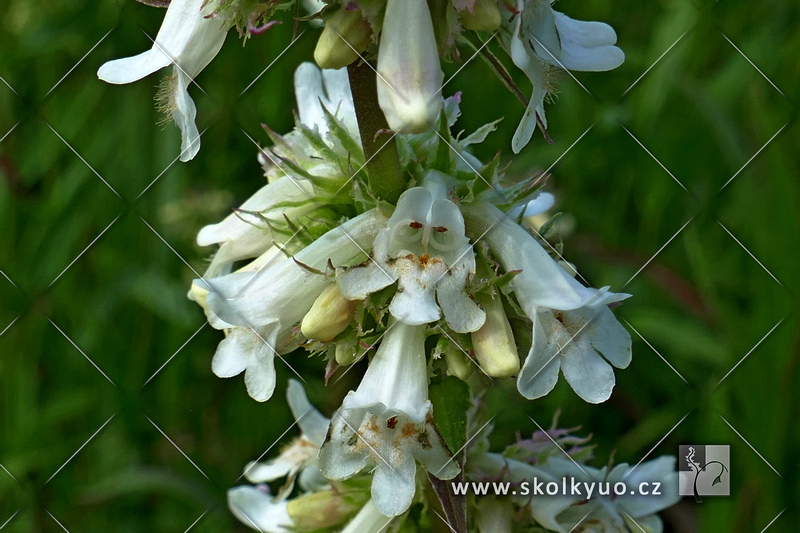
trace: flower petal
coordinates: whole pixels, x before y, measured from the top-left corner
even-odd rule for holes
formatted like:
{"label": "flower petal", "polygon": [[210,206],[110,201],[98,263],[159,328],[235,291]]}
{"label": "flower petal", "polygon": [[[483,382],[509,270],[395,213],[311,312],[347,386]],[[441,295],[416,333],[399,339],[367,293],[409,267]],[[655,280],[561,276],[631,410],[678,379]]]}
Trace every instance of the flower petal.
{"label": "flower petal", "polygon": [[174,83],[172,101],[174,107],[172,113],[173,118],[181,133],[181,152],[180,159],[183,163],[194,158],[198,152],[200,147],[200,135],[195,123],[196,113],[196,108],[194,103],[188,93],[188,86],[191,80],[184,71],[176,67],[174,74],[177,78],[172,82]]}
{"label": "flower petal", "polygon": [[[560,348],[551,336],[546,333],[543,327],[539,313],[535,313],[532,318],[533,322],[532,346],[523,365],[517,380],[517,387],[521,395],[528,399],[535,399],[547,395],[555,386],[558,380],[559,369],[561,365]],[[549,314],[546,310],[543,315]]]}
{"label": "flower petal", "polygon": [[227,495],[229,507],[234,515],[244,524],[263,533],[291,533],[294,525],[292,520],[288,513],[286,501],[276,501],[267,493],[257,488],[249,486],[240,486],[229,490]]}
{"label": "flower petal", "polygon": [[[612,27],[602,22],[574,20],[559,12],[554,12],[555,20],[562,46],[562,54],[556,56],[563,67],[571,70],[588,71],[608,71],[616,68],[624,62],[625,57],[623,52],[620,48],[613,46],[616,42],[616,33]],[[551,61],[549,57],[544,59]]]}
{"label": "flower petal", "polygon": [[301,430],[306,437],[317,445],[321,447],[324,442],[330,422],[330,420],[322,415],[310,402],[307,397],[303,387],[298,381],[290,378],[287,389],[287,398],[290,409]]}
{"label": "flower petal", "polygon": [[324,444],[321,448],[319,455],[319,468],[323,475],[330,479],[346,479],[361,471],[367,464],[369,456],[365,449],[366,443],[357,432],[365,419],[370,418],[370,414],[364,411],[351,411],[340,409],[334,413]]}
{"label": "flower petal", "polygon": [[561,367],[565,378],[576,393],[587,402],[595,404],[604,402],[610,397],[615,383],[615,376],[612,368],[591,346],[583,336],[578,336],[564,346]]}
{"label": "flower petal", "polygon": [[[615,367],[622,369],[627,367],[632,360],[631,337],[627,330],[622,326],[608,307],[600,305],[591,321],[592,329],[589,336],[589,341],[594,348],[598,352]],[[584,311],[580,309],[575,311]]]}
{"label": "flower petal", "polygon": [[171,64],[171,59],[159,50],[155,49],[144,52],[134,56],[110,61],[103,64],[99,69],[97,74],[98,78],[108,83],[117,84],[125,84],[137,81]]}
{"label": "flower petal", "polygon": [[373,502],[380,513],[387,516],[396,516],[405,512],[411,506],[416,489],[415,479],[416,469],[416,463],[410,453],[400,454],[392,454],[391,441],[381,455],[392,458],[391,464],[381,461],[377,461],[372,481],[371,490]]}

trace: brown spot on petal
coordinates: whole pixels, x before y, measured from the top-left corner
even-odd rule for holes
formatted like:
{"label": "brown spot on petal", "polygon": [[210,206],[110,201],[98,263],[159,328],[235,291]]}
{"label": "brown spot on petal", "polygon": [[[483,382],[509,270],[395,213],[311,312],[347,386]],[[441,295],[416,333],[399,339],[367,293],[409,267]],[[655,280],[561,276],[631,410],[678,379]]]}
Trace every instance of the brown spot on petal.
{"label": "brown spot on petal", "polygon": [[350,447],[354,447],[357,444],[358,440],[358,435],[354,432],[350,438],[348,440],[346,444]]}
{"label": "brown spot on petal", "polygon": [[396,426],[398,422],[397,416],[393,416],[387,420],[387,427],[390,429],[395,429]]}
{"label": "brown spot on petal", "polygon": [[432,446],[429,440],[429,438],[426,432],[420,432],[417,437],[417,440],[419,444],[422,448],[427,450],[432,448]]}
{"label": "brown spot on petal", "polygon": [[433,227],[434,232],[443,233],[448,231],[448,228],[443,226],[435,226],[437,227]]}
{"label": "brown spot on petal", "polygon": [[417,432],[416,425],[410,422],[406,424],[405,424],[402,429],[402,435],[405,437],[410,437],[414,436]]}
{"label": "brown spot on petal", "polygon": [[414,221],[409,224],[409,226],[413,229],[419,229],[423,227],[423,224],[419,222],[415,221]]}
{"label": "brown spot on petal", "polygon": [[425,254],[419,257],[420,266],[424,268],[427,265],[430,258],[429,255]]}

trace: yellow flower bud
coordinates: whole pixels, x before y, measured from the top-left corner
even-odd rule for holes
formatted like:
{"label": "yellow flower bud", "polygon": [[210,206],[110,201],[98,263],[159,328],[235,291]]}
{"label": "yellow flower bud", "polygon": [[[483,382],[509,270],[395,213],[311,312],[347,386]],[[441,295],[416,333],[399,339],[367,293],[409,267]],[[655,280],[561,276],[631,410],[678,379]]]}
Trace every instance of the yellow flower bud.
{"label": "yellow flower bud", "polygon": [[510,377],[519,372],[520,363],[511,327],[504,311],[500,296],[496,294],[494,297],[488,294],[478,298],[486,313],[486,320],[483,326],[477,331],[471,334],[476,359],[482,370],[491,377],[502,378]]}
{"label": "yellow flower bud", "polygon": [[336,283],[332,283],[319,295],[308,312],[303,319],[301,325],[301,332],[306,338],[326,342],[331,341],[349,325],[354,320],[357,302],[348,300],[341,294]]}
{"label": "yellow flower bud", "polygon": [[293,530],[303,532],[329,528],[340,524],[351,514],[358,510],[366,496],[360,501],[353,501],[359,499],[351,497],[346,498],[339,492],[335,490],[328,490],[312,493],[295,498],[288,501],[287,511],[293,522]]}
{"label": "yellow flower bud", "polygon": [[499,28],[501,21],[501,15],[498,6],[498,0],[477,0],[474,5],[472,13],[467,8],[460,13],[461,22],[463,27],[470,30],[491,32]]}
{"label": "yellow flower bud", "polygon": [[369,23],[363,19],[359,10],[349,11],[345,9],[341,9],[328,19],[317,43],[314,53],[314,59],[321,68],[330,69],[340,69],[355,61],[366,48],[372,33]]}
{"label": "yellow flower bud", "polygon": [[470,360],[468,356],[456,346],[451,343],[444,352],[445,361],[447,365],[448,373],[455,376],[464,381],[466,381],[472,374],[476,366],[474,362]]}

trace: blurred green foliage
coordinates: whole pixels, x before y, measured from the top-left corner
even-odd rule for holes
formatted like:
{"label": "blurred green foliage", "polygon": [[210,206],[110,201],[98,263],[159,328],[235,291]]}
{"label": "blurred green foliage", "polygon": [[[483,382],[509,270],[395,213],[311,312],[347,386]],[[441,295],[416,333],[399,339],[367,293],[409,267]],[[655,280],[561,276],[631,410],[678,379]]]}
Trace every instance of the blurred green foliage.
{"label": "blurred green foliage", "polygon": [[[272,446],[292,422],[281,387],[266,405],[250,401],[239,378],[221,381],[210,373],[210,358],[221,337],[184,294],[209,253],[193,244],[200,226],[219,219],[263,183],[253,141],[267,143],[260,124],[287,132],[293,123],[292,71],[310,56],[318,30],[308,28],[283,56],[294,31],[290,20],[243,45],[234,33],[193,89],[203,146],[194,162],[172,164],[180,146],[176,127],[161,127],[153,103],[158,74],[132,85],[112,86],[97,81],[95,71],[104,61],[149,49],[164,12],[126,0],[94,2],[6,0],[0,20],[0,206],[0,465],[0,527],[9,532],[54,531],[185,531],[205,532],[245,531],[226,510],[225,490],[236,483],[245,463],[283,446],[294,431]],[[797,531],[800,491],[797,280],[800,261],[799,193],[800,6],[793,2],[758,3],[667,0],[655,2],[570,0],[557,7],[576,18],[607,21],[616,28],[628,61],[613,73],[562,75],[558,97],[547,108],[554,145],[547,145],[539,134],[510,168],[521,175],[548,168],[563,218],[565,254],[591,283],[635,294],[616,312],[633,330],[634,362],[618,375],[614,397],[601,407],[583,404],[563,382],[544,401],[522,402],[509,382],[488,397],[496,428],[493,442],[499,447],[536,429],[529,416],[546,427],[560,407],[560,424],[595,434],[598,461],[636,462],[645,454],[676,454],[679,444],[731,444],[731,497],[682,502],[664,515],[669,532],[761,532],[782,509],[789,508],[767,531]],[[463,90],[461,128],[467,131],[501,116],[506,117],[478,155],[510,154],[510,140],[523,109],[477,59],[445,86],[446,95]],[[324,390],[320,361],[293,354],[289,362],[307,379],[310,398],[329,414],[357,380],[356,371]],[[278,362],[279,384],[292,374]],[[524,91],[528,81],[514,73]]]}

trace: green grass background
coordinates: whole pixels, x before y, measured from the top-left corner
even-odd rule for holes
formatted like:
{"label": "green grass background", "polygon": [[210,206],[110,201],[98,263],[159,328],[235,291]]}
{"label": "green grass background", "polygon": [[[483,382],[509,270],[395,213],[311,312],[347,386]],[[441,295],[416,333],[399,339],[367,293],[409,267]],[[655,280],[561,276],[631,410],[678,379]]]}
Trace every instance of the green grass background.
{"label": "green grass background", "polygon": [[[193,87],[203,145],[194,162],[170,165],[180,149],[176,127],[161,127],[153,103],[158,74],[132,85],[111,86],[98,81],[94,72],[104,61],[147,50],[164,12],[128,1],[5,0],[0,18],[0,75],[18,94],[0,83],[0,136],[15,127],[0,143],[0,269],[10,280],[0,276],[0,463],[11,475],[0,470],[0,525],[8,532],[59,531],[86,532],[184,531],[200,517],[192,532],[245,531],[228,513],[223,498],[247,462],[260,456],[291,423],[281,384],[273,400],[263,405],[248,399],[241,379],[221,380],[210,374],[210,359],[222,334],[207,327],[199,309],[184,297],[195,269],[201,271],[208,252],[193,245],[200,226],[219,219],[263,183],[251,138],[266,144],[260,122],[285,132],[292,126],[291,74],[299,62],[310,57],[318,30],[310,29],[245,92],[241,93],[291,41],[289,21],[242,45],[233,32],[216,60],[197,79],[206,94]],[[616,312],[635,328],[633,365],[620,372],[614,397],[601,407],[584,404],[562,383],[543,401],[522,402],[511,385],[490,395],[498,447],[536,429],[527,416],[546,426],[560,406],[560,423],[595,435],[599,467],[613,452],[616,460],[635,463],[657,444],[654,454],[677,454],[678,444],[730,444],[732,497],[683,502],[665,514],[668,530],[682,532],[761,532],[782,509],[788,510],[767,529],[770,533],[798,531],[800,489],[797,279],[800,257],[799,198],[800,7],[794,2],[591,1],[565,0],[556,7],[576,18],[607,21],[615,27],[628,61],[613,73],[575,74],[589,92],[563,73],[555,104],[546,107],[555,144],[547,145],[539,134],[510,168],[521,175],[552,167],[549,184],[575,228],[564,240],[566,255],[593,284],[618,290],[657,252],[661,252],[623,289],[635,295]],[[469,130],[501,116],[507,117],[478,153],[488,158],[501,148],[510,162],[510,140],[522,109],[477,60],[446,86],[445,94],[463,90],[461,129]],[[323,390],[320,363],[295,354],[289,361],[309,379],[309,395],[329,414],[356,380],[354,375]],[[681,35],[677,44],[628,92],[622,95]],[[108,376],[108,380],[60,333],[59,328]],[[111,416],[110,422],[57,473],[53,475]],[[175,358],[147,385],[142,385],[177,351]],[[763,72],[763,76],[725,39],[725,35]],[[199,468],[186,459],[154,426],[160,428]],[[720,379],[749,352],[748,357],[718,386]],[[278,363],[279,384],[291,373]],[[656,351],[674,366],[687,383],[664,363]],[[514,73],[526,92],[528,81]]]}

